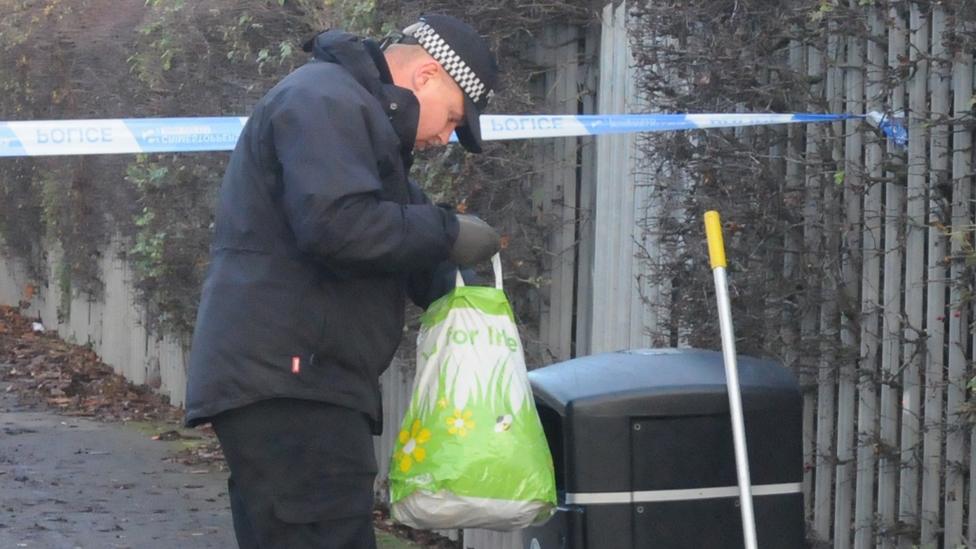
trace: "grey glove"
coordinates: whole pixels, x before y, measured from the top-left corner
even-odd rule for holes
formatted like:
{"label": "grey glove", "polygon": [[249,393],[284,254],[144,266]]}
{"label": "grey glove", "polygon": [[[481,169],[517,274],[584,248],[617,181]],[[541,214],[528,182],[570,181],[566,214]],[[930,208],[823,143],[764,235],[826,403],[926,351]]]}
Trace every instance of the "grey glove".
{"label": "grey glove", "polygon": [[494,229],[478,217],[467,214],[458,214],[459,230],[458,235],[451,252],[450,259],[461,266],[470,266],[488,260],[500,250],[500,236]]}

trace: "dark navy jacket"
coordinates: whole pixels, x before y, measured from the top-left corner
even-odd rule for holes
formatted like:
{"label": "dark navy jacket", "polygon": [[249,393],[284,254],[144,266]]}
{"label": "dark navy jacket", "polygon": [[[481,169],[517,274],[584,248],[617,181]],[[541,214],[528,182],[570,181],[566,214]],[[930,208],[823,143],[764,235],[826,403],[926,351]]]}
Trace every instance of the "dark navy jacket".
{"label": "dark navy jacket", "polygon": [[387,64],[375,44],[343,32],[329,31],[314,39],[314,60],[285,77],[256,105],[233,152],[220,190],[210,265],[204,285],[190,354],[186,406],[186,424],[195,425],[218,413],[264,399],[283,397],[317,400],[360,410],[371,418],[377,433],[381,428],[381,404],[377,377],[387,368],[402,337],[406,295],[424,307],[446,289],[431,287],[432,271],[442,271],[459,228],[454,214],[431,204],[407,178],[420,110],[413,92],[392,85]]}

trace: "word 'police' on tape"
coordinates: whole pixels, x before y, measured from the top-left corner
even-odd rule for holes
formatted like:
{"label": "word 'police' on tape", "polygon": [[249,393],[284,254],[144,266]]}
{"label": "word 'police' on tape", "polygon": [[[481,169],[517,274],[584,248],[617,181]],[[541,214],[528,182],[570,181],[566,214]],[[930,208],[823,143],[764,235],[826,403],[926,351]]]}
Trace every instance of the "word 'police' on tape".
{"label": "word 'police' on tape", "polygon": [[[23,121],[0,122],[0,157],[225,151],[233,150],[239,136],[247,121],[247,117],[186,117],[180,118],[108,119]],[[804,123],[830,122],[864,117],[900,147],[907,143],[907,132],[898,120],[884,114],[871,112],[866,115],[832,114],[769,114],[755,113],[580,115],[481,115],[482,139],[487,140],[502,140],[571,137],[620,133],[651,132]]]}

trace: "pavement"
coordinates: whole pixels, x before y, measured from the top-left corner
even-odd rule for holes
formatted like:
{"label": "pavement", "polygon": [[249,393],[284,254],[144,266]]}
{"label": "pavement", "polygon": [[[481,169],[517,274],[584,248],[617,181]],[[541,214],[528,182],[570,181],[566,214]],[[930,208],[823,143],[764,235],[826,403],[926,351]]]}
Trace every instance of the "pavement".
{"label": "pavement", "polygon": [[[0,305],[0,524],[0,548],[236,548],[226,488],[227,473],[213,431],[181,428],[182,412],[147,387],[132,385],[103,363],[90,348],[66,343],[52,334],[39,334],[15,308]],[[378,549],[454,548],[458,545],[433,534],[396,525],[379,509],[375,510]]]}
{"label": "pavement", "polygon": [[65,416],[21,406],[13,395],[1,394],[0,402],[0,548],[140,548],[145,547],[226,548],[235,546],[230,512],[226,494],[226,473],[210,468],[199,469],[167,461],[181,442],[154,440],[142,429],[118,423],[104,423],[82,418]]}
{"label": "pavement", "polygon": [[[193,442],[192,438],[177,437],[173,440],[153,440],[153,433],[174,433],[172,424],[101,422],[20,404],[14,394],[0,391],[0,548],[104,549],[111,548],[236,548],[226,490],[227,473],[212,465],[184,465],[171,456]],[[417,549],[424,547],[377,530],[378,549]],[[178,431],[192,437],[193,430]]]}

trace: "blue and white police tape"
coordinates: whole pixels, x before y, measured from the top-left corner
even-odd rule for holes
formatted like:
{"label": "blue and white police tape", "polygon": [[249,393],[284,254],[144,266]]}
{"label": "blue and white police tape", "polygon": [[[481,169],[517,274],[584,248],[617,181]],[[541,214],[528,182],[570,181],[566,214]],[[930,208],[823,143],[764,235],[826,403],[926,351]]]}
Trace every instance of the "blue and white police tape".
{"label": "blue and white police tape", "polygon": [[[188,117],[183,118],[103,119],[0,122],[0,157],[223,151],[233,150],[247,117]],[[867,115],[807,114],[755,114],[751,113],[584,115],[481,115],[482,136],[484,140],[526,139],[717,128],[724,128],[799,123],[831,122],[855,118],[866,118],[898,146],[907,145],[907,132],[898,119],[881,113],[872,112]]]}
{"label": "blue and white police tape", "polygon": [[872,112],[865,115],[839,114],[773,114],[739,113],[595,115],[538,115],[534,116],[482,115],[480,119],[483,140],[497,140],[596,135],[620,133],[656,132],[695,129],[726,128],[801,123],[834,122],[850,119],[865,119],[880,130],[899,147],[907,146],[908,135],[903,123],[895,117],[879,112]]}
{"label": "blue and white police tape", "polygon": [[247,117],[193,117],[186,118],[103,119],[0,122],[0,157],[28,156],[76,155],[221,151],[233,150]]}

